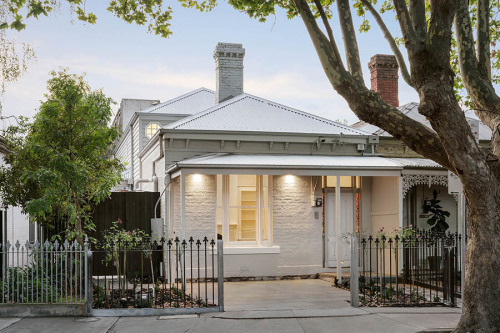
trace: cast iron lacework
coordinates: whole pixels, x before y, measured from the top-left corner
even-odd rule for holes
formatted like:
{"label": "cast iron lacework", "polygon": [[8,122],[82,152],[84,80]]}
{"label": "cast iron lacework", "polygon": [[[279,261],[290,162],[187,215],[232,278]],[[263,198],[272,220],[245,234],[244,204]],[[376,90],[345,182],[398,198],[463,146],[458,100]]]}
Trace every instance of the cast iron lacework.
{"label": "cast iron lacework", "polygon": [[448,186],[448,180],[447,176],[429,175],[403,175],[403,183],[402,185],[403,197],[405,197],[407,193],[412,187],[417,185],[426,184],[430,187],[434,185]]}

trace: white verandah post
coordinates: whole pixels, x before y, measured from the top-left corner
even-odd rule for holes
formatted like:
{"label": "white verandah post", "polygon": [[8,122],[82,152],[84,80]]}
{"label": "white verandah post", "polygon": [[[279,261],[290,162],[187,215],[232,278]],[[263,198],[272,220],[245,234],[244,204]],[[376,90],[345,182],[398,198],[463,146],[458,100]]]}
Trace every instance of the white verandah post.
{"label": "white verandah post", "polygon": [[336,247],[337,269],[337,275],[338,283],[341,284],[342,282],[342,273],[340,253],[340,243],[341,239],[340,234],[341,207],[341,194],[340,181],[341,177],[337,175],[336,179],[335,200],[336,200],[335,205],[335,214],[336,236]]}
{"label": "white verandah post", "polygon": [[[181,172],[180,179],[180,189],[181,211],[181,229],[180,236],[179,249],[181,249],[182,241],[186,239],[186,201],[185,196],[186,198],[185,174]],[[186,279],[185,268],[183,264],[182,252],[181,250],[181,255],[176,254],[176,260],[177,260],[176,264],[181,268],[181,272],[183,288],[187,287],[186,286]]]}

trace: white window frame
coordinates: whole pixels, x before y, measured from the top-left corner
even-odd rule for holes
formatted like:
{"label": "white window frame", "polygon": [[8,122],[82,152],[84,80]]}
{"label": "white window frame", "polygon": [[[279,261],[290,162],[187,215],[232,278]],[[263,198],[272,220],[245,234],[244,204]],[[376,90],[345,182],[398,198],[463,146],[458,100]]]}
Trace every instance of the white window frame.
{"label": "white window frame", "polygon": [[[273,232],[272,209],[272,176],[262,175],[251,175],[257,177],[256,182],[257,208],[256,206],[256,218],[256,241],[229,241],[229,216],[230,208],[242,208],[242,206],[229,206],[230,199],[229,198],[230,193],[229,184],[229,175],[217,175],[217,177],[222,177],[222,206],[219,205],[219,198],[217,198],[217,209],[222,209],[223,214],[222,229],[222,238],[224,241],[226,247],[247,247],[272,247],[273,242],[272,238]],[[263,202],[262,189],[263,177],[268,177],[268,218],[269,224],[268,237],[267,241],[262,239],[263,233],[263,227],[262,223],[264,211],[264,206]],[[219,191],[217,189],[217,195],[219,195]],[[216,230],[217,228],[217,220],[216,222]]]}
{"label": "white window frame", "polygon": [[[148,139],[151,139],[161,128],[162,130],[162,125],[158,122],[150,122],[146,125],[145,130],[145,134]],[[148,128],[152,125],[158,125],[159,127],[157,131],[150,135],[148,133]]]}

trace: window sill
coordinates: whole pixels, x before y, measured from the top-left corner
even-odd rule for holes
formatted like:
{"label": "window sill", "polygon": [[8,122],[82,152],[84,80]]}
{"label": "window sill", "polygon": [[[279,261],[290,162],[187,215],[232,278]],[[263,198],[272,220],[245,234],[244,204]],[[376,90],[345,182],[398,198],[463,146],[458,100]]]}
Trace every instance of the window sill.
{"label": "window sill", "polygon": [[280,252],[280,246],[264,247],[246,246],[248,247],[224,247],[224,254],[227,255],[249,254],[279,254]]}

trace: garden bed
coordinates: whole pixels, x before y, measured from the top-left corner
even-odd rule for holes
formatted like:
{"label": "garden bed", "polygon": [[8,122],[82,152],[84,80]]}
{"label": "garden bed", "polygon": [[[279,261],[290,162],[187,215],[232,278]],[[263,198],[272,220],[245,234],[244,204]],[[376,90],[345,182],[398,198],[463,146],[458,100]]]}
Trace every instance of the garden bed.
{"label": "garden bed", "polygon": [[203,308],[217,306],[200,297],[193,297],[179,289],[175,288],[143,288],[127,289],[123,290],[117,289],[105,291],[102,287],[93,287],[93,308],[98,309],[123,308],[127,309],[136,308],[151,308],[155,309],[172,308]]}

